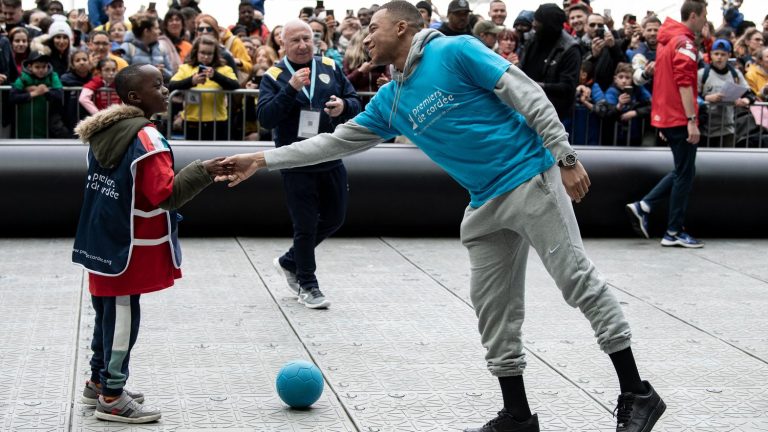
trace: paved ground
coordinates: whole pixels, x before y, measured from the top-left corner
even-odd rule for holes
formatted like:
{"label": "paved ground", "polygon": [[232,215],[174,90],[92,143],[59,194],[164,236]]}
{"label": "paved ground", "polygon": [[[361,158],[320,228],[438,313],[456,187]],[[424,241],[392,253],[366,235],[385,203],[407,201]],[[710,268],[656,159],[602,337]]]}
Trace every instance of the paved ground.
{"label": "paved ground", "polygon": [[[224,238],[220,239],[183,239],[185,276],[175,288],[142,297],[142,329],[133,355],[130,386],[146,393],[148,402],[163,407],[161,422],[133,428],[101,422],[78,399],[88,373],[89,341],[93,318],[82,272],[69,263],[70,239],[0,240],[0,431],[190,430],[225,429],[232,431],[450,431],[485,422],[501,404],[496,382],[485,370],[474,314],[468,300],[468,261],[456,239],[333,239],[319,247],[319,279],[333,305],[329,311],[311,311],[296,303],[270,262],[289,242],[285,239]],[[587,250],[616,291],[634,328],[634,348],[643,376],[657,386],[669,407],[655,431],[767,431],[768,419],[768,241],[712,240],[701,251],[661,249],[655,241],[625,240],[587,240]],[[609,360],[596,347],[587,321],[564,303],[535,255],[529,259],[526,333],[529,367],[525,378],[530,400],[546,431],[611,431],[617,386]],[[311,411],[286,409],[274,392],[274,374],[285,361],[298,358],[314,360],[321,368],[327,381],[323,396]]]}

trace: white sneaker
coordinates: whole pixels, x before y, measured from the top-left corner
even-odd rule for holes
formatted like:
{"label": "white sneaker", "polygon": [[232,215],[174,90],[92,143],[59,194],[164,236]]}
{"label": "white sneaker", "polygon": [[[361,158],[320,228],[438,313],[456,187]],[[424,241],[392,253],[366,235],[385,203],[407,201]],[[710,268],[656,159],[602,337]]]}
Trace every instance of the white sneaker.
{"label": "white sneaker", "polygon": [[291,272],[280,265],[279,258],[280,257],[276,257],[273,261],[273,265],[277,272],[285,278],[288,286],[295,296],[299,296],[300,292],[300,286],[297,278],[295,273]]}

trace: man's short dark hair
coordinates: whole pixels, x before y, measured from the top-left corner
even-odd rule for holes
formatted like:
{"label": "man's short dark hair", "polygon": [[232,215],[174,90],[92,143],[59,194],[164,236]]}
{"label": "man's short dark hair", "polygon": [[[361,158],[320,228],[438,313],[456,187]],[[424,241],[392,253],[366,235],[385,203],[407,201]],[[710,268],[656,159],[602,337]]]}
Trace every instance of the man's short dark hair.
{"label": "man's short dark hair", "polygon": [[646,25],[650,23],[656,23],[660,25],[662,24],[661,20],[655,15],[651,15],[646,17],[642,20],[642,28],[645,28]]}
{"label": "man's short dark hair", "polygon": [[707,4],[706,1],[698,0],[685,0],[681,8],[681,21],[687,21],[692,13],[694,13],[697,15],[701,15],[706,8]]}
{"label": "man's short dark hair", "polygon": [[423,19],[418,9],[408,1],[396,0],[384,4],[378,9],[381,10],[386,9],[388,13],[393,20],[393,22],[401,21],[405,21],[414,34],[419,32],[423,27]]}
{"label": "man's short dark hair", "polygon": [[578,10],[582,11],[585,15],[589,16],[592,12],[588,6],[582,3],[576,3],[578,4],[571,5],[567,10],[567,16],[569,17],[572,11]]}
{"label": "man's short dark hair", "polygon": [[118,95],[124,104],[129,104],[128,97],[129,92],[137,90],[138,88],[147,84],[143,82],[140,69],[147,64],[131,64],[118,72],[115,77],[115,88]]}

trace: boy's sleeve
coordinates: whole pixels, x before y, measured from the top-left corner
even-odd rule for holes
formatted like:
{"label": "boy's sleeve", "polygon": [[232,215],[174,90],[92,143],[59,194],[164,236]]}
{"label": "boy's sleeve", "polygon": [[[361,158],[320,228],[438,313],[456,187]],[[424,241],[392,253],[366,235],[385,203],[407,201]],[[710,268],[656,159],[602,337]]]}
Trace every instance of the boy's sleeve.
{"label": "boy's sleeve", "polygon": [[32,99],[30,93],[26,91],[21,76],[13,83],[10,93],[10,100],[12,103],[19,104],[28,102]]}
{"label": "boy's sleeve", "polygon": [[140,161],[137,168],[137,191],[144,195],[153,206],[158,206],[167,199],[173,193],[174,174],[170,152],[161,152],[150,156]]}

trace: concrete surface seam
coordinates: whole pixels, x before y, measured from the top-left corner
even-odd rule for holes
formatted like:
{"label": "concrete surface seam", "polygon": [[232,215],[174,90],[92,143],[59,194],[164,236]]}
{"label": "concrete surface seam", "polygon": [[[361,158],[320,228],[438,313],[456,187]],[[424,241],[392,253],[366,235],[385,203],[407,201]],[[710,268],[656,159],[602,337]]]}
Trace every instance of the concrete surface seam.
{"label": "concrete surface seam", "polygon": [[[294,334],[313,363],[317,365],[318,363],[311,351],[307,346],[305,342],[301,337],[293,324],[268,286],[268,285],[260,273],[238,237],[235,237],[234,239],[266,290],[268,294],[275,304]],[[333,394],[357,432],[362,432],[356,420],[340,397],[336,388],[334,387],[323,369],[318,367],[326,384]]]}
{"label": "concrete surface seam", "polygon": [[697,330],[704,334],[713,338],[755,359],[764,364],[768,364],[768,360],[762,358],[728,341],[721,337],[678,316],[635,295],[630,292],[611,283],[608,283],[608,285],[621,292],[640,301],[680,322]]}
{"label": "concrete surface seam", "polygon": [[[613,414],[613,408],[606,405],[591,393],[551,364],[541,356],[524,346],[526,353],[536,358],[581,391],[591,399],[600,405],[609,413]],[[416,263],[411,260],[383,238],[379,237],[381,241],[404,259],[450,294],[466,305],[471,309],[474,310],[473,306],[455,293],[446,286],[436,279],[429,273],[423,269]]]}
{"label": "concrete surface seam", "polygon": [[77,393],[78,383],[78,362],[79,357],[78,353],[82,321],[84,287],[87,282],[85,270],[81,270],[81,277],[80,288],[77,293],[78,297],[78,310],[75,316],[75,326],[76,330],[74,338],[74,350],[75,354],[71,360],[72,382],[68,399],[70,401],[68,405],[69,415],[66,417],[68,422],[66,426],[66,430],[71,431],[74,420]]}
{"label": "concrete surface seam", "polygon": [[768,284],[768,280],[765,280],[757,276],[747,273],[740,269],[729,266],[717,261],[711,259],[703,255],[697,254],[693,254],[702,259],[719,266],[755,280],[763,283]]}

